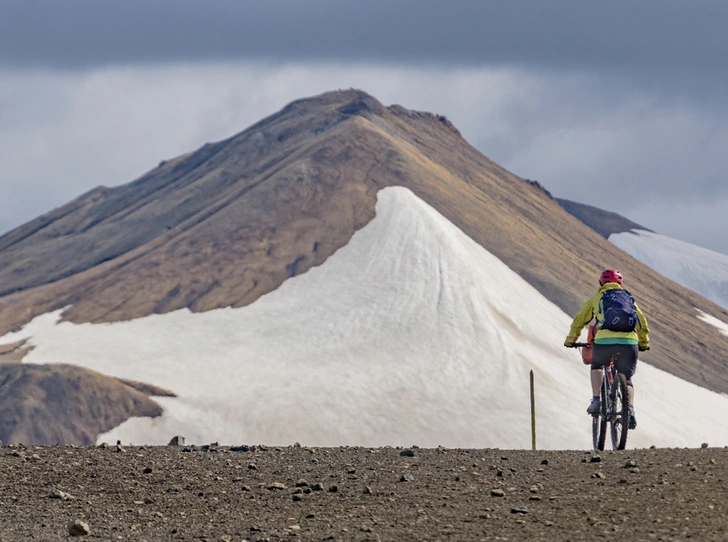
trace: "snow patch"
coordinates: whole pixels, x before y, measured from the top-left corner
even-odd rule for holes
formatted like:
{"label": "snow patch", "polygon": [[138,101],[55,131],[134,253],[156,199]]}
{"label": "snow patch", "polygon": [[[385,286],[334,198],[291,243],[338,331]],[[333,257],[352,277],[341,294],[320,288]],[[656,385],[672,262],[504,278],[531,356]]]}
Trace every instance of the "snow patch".
{"label": "snow patch", "polygon": [[728,255],[716,252],[655,233],[642,230],[634,230],[630,232],[609,235],[610,242],[668,278],[696,292],[724,308],[728,310]]}
{"label": "snow patch", "polygon": [[698,312],[698,318],[707,323],[715,327],[725,335],[728,336],[728,324],[696,308],[695,310]]}
{"label": "snow patch", "polygon": [[[529,370],[535,372],[538,448],[591,448],[591,418],[584,412],[590,398],[589,373],[576,351],[562,348],[572,319],[501,262],[406,188],[394,187],[379,191],[376,217],[322,265],[286,281],[281,287],[246,307],[194,314],[186,310],[110,324],[57,323],[59,313],[39,316],[20,331],[0,339],[8,342],[28,337],[35,348],[24,361],[36,363],[71,362],[109,375],[147,382],[175,392],[178,398],[157,398],[165,413],[157,419],[133,418],[98,439],[162,445],[178,433],[192,442],[291,444],[296,441],[315,446],[362,445],[406,445],[464,447],[530,448]],[[705,440],[714,445],[728,444],[728,399],[641,363],[635,377],[639,429],[630,435],[629,446],[696,446]]]}

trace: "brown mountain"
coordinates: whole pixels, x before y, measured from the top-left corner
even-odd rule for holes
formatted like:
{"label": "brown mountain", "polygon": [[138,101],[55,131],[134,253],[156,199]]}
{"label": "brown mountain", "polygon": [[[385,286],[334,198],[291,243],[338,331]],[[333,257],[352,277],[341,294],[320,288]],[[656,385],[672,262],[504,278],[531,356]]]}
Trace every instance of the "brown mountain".
{"label": "brown mountain", "polygon": [[194,311],[249,304],[287,279],[322,263],[374,217],[378,189],[399,184],[410,189],[571,315],[594,290],[602,267],[620,267],[650,321],[654,348],[644,359],[680,377],[716,391],[728,392],[725,353],[728,339],[695,317],[695,307],[726,321],[728,313],[698,295],[670,281],[623,252],[565,210],[537,183],[526,182],[488,159],[467,143],[447,118],[398,106],[386,107],[364,92],[349,89],[295,102],[237,135],[162,164],[132,183],[114,188],[100,187],[0,238],[0,331],[21,327],[36,315],[67,307],[64,317],[76,322],[118,321],[187,307]]}
{"label": "brown mountain", "polygon": [[0,439],[4,442],[20,442],[28,444],[57,444],[61,443],[93,445],[98,435],[114,428],[132,416],[156,417],[162,414],[162,409],[148,396],[174,396],[170,392],[144,384],[120,380],[74,366],[58,364],[52,365],[40,365],[12,363],[0,365]]}

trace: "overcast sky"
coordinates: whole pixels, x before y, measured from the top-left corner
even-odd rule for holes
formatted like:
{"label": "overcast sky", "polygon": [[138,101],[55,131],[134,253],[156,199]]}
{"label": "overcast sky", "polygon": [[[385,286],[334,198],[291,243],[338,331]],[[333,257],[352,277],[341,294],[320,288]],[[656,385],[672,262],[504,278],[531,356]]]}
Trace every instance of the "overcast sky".
{"label": "overcast sky", "polygon": [[0,233],[10,229],[101,184],[112,186],[132,180],[161,161],[240,131],[298,98],[338,88],[359,87],[385,102],[447,115],[478,150],[518,175],[539,181],[558,196],[616,211],[656,231],[728,254],[728,37],[728,2],[721,0],[614,0],[610,2],[579,0],[442,1],[428,0],[265,0],[257,1],[171,0],[108,2],[69,0],[0,0]]}

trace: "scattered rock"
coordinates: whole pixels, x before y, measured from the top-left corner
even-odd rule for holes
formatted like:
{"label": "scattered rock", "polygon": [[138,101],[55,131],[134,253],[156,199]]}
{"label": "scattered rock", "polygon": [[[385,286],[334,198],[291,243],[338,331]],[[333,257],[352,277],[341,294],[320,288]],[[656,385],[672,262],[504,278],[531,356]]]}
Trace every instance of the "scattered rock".
{"label": "scattered rock", "polygon": [[322,484],[320,483],[313,483],[309,485],[309,486],[312,491],[322,491],[324,488]]}
{"label": "scattered rock", "polygon": [[303,497],[298,493],[294,493],[292,496],[292,500],[293,502],[297,502],[302,501]]}
{"label": "scattered rock", "polygon": [[257,466],[255,464],[251,463],[252,464],[249,464],[247,468],[250,470],[257,470]]}
{"label": "scattered rock", "polygon": [[540,496],[536,495],[531,495],[529,498],[529,500],[534,501],[541,501],[542,499]]}
{"label": "scattered rock", "polygon": [[541,461],[541,465],[549,465],[549,461],[548,459],[544,459]]}
{"label": "scattered rock", "polygon": [[637,466],[637,464],[635,460],[631,459],[625,463],[624,468],[632,468]]}
{"label": "scattered rock", "polygon": [[595,454],[591,456],[589,462],[593,463],[597,463],[602,461],[601,456]]}
{"label": "scattered rock", "polygon": [[492,497],[503,497],[505,496],[505,492],[501,489],[492,489],[490,493]]}
{"label": "scattered rock", "polygon": [[413,449],[406,449],[402,451],[401,451],[399,455],[405,457],[414,457],[415,454]]}
{"label": "scattered rock", "polygon": [[97,446],[99,447],[97,448],[103,449],[107,449],[109,446],[109,444],[105,442],[103,442]]}
{"label": "scattered rock", "polygon": [[48,493],[47,497],[53,499],[68,500],[72,500],[75,498],[71,494],[64,492],[59,489],[55,488]]}
{"label": "scattered rock", "polygon": [[143,473],[146,474],[152,473],[153,471],[153,469],[152,468],[148,466],[143,469]]}
{"label": "scattered rock", "polygon": [[181,452],[188,453],[192,451],[191,448],[187,447],[184,447]]}
{"label": "scattered rock", "polygon": [[701,448],[705,449],[709,447],[709,444],[706,442],[704,442],[701,444]]}
{"label": "scattered rock", "polygon": [[414,481],[414,477],[412,474],[408,473],[406,473],[401,476],[399,480],[401,482],[410,482]]}
{"label": "scattered rock", "polygon": [[520,507],[512,508],[510,513],[517,514],[526,514],[528,513],[528,509],[525,505]]}
{"label": "scattered rock", "polygon": [[274,482],[268,486],[267,489],[272,490],[282,490],[286,489],[286,486],[282,483],[278,482]]}
{"label": "scattered rock", "polygon": [[295,483],[295,487],[299,488],[302,487],[306,487],[310,484],[304,479],[300,479]]}
{"label": "scattered rock", "polygon": [[636,474],[640,472],[640,469],[637,467],[633,467],[628,471],[631,473]]}
{"label": "scattered rock", "polygon": [[372,495],[373,493],[373,491],[371,487],[369,486],[365,486],[362,492],[362,493],[368,495]]}
{"label": "scattered rock", "polygon": [[69,522],[67,526],[69,536],[85,536],[90,534],[90,530],[88,524],[80,520],[76,520],[72,522]]}
{"label": "scattered rock", "polygon": [[331,485],[328,489],[328,491],[334,493],[339,491],[338,485],[333,484],[335,485]]}
{"label": "scattered rock", "polygon": [[604,479],[607,477],[601,472],[597,472],[593,474],[592,474],[591,478],[598,479]]}
{"label": "scattered rock", "polygon": [[241,445],[237,446],[233,446],[229,449],[234,452],[246,452],[250,451],[250,447],[247,445]]}
{"label": "scattered rock", "polygon": [[534,494],[539,492],[539,487],[535,485],[533,486],[531,486],[529,490],[531,492],[529,493],[534,493]]}
{"label": "scattered rock", "polygon": [[174,493],[178,492],[178,489],[173,484],[166,489],[167,494],[168,493]]}
{"label": "scattered rock", "polygon": [[185,437],[178,435],[176,435],[169,441],[168,446],[177,446],[184,445],[185,443]]}

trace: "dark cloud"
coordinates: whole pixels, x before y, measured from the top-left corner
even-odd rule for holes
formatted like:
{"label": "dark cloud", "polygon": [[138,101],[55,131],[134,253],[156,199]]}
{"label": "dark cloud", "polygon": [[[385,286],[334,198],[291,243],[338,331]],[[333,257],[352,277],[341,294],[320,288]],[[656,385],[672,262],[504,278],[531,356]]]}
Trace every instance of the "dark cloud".
{"label": "dark cloud", "polygon": [[728,4],[722,0],[653,0],[598,2],[579,0],[544,1],[462,0],[369,0],[360,3],[337,0],[252,0],[241,2],[229,0],[125,0],[121,2],[101,2],[97,0],[0,0],[0,64],[19,67],[86,68],[103,65],[260,58],[285,61],[328,60],[439,63],[454,65],[512,63],[583,68],[628,67],[670,70],[676,66],[703,73],[725,68],[728,52],[725,30],[728,25]]}

